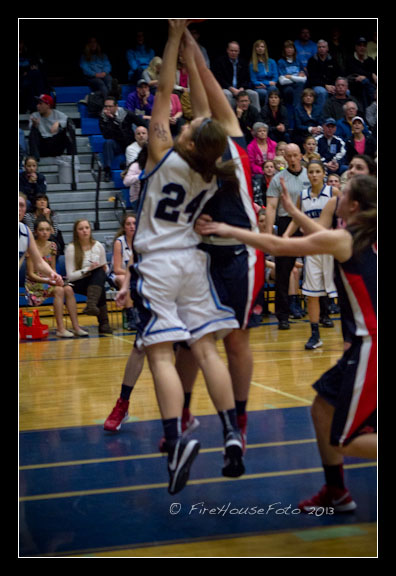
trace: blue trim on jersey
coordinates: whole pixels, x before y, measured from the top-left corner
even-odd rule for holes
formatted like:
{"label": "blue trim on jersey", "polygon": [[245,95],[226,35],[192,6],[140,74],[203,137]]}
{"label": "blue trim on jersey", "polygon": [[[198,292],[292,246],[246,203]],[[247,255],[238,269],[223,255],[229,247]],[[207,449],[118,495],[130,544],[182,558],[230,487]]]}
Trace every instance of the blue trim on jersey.
{"label": "blue trim on jersey", "polygon": [[209,321],[202,325],[197,328],[190,330],[190,334],[193,334],[205,328],[210,325],[218,322],[222,322],[226,321],[235,320],[235,315],[231,315],[233,316],[222,318],[221,318]]}

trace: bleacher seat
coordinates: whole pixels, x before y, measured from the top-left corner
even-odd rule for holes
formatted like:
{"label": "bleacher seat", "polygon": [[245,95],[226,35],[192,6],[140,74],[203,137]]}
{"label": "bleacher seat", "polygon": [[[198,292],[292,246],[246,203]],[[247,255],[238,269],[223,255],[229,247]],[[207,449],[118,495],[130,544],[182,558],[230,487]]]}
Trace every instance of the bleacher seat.
{"label": "bleacher seat", "polygon": [[92,151],[96,153],[102,153],[103,147],[104,137],[100,134],[94,134],[89,136],[89,140]]}
{"label": "bleacher seat", "polygon": [[60,86],[55,88],[56,98],[57,104],[62,103],[76,103],[80,101],[78,100],[84,99],[87,94],[90,93],[90,88],[87,86]]}
{"label": "bleacher seat", "polygon": [[101,132],[99,126],[99,119],[95,117],[81,117],[81,133],[84,135],[91,135],[95,134],[97,135],[101,134]]}

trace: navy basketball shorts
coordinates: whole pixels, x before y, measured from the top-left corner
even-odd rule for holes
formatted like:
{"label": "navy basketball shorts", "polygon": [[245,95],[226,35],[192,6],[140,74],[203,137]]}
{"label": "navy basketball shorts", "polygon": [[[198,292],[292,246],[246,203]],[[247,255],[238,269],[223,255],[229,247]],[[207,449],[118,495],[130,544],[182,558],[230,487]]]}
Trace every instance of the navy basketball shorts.
{"label": "navy basketball shorts", "polygon": [[[223,246],[202,243],[198,247],[210,255],[210,273],[219,298],[223,305],[230,307],[234,310],[237,319],[241,328],[248,328],[258,325],[250,322],[251,315],[250,312],[255,301],[258,289],[262,287],[264,275],[261,268],[261,277],[257,272],[259,261],[256,251],[248,247],[243,244],[239,245]],[[263,278],[259,287],[259,278]]]}
{"label": "navy basketball shorts", "polygon": [[330,443],[334,446],[343,446],[348,444],[358,435],[369,432],[377,432],[377,374],[376,339],[370,336],[366,337],[355,337],[351,347],[345,353],[335,366],[323,374],[313,386],[320,396],[335,408],[331,429]]}

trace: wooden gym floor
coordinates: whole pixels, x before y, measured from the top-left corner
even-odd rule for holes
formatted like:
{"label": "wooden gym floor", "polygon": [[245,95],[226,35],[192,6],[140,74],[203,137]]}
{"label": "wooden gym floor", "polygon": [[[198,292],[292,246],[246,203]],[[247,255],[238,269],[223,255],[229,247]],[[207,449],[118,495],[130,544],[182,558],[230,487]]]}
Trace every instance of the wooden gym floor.
{"label": "wooden gym floor", "polygon": [[[314,351],[303,350],[310,331],[308,320],[291,321],[290,331],[278,331],[274,315],[266,317],[259,328],[251,330],[251,344],[254,356],[254,371],[249,402],[248,448],[245,459],[246,474],[237,480],[224,479],[221,474],[222,458],[221,427],[200,375],[196,382],[191,407],[201,424],[194,434],[201,441],[201,451],[191,470],[190,481],[182,492],[171,497],[167,491],[168,478],[166,457],[158,453],[158,441],[162,435],[161,421],[147,364],[131,398],[129,421],[116,434],[104,433],[103,423],[118,398],[124,368],[134,341],[134,333],[123,331],[118,314],[111,318],[116,328],[113,335],[99,337],[92,318],[81,316],[81,323],[89,328],[90,338],[63,340],[55,338],[53,327],[47,341],[20,342],[19,363],[19,441],[20,481],[19,556],[25,557],[377,557],[376,513],[377,497],[377,470],[375,462],[348,458],[345,468],[346,483],[358,505],[352,514],[334,515],[329,510],[317,515],[298,514],[298,501],[316,493],[325,483],[309,411],[313,396],[312,383],[342,355],[340,318],[334,317],[335,328],[321,328],[323,347]],[[221,342],[218,348],[225,359]]]}

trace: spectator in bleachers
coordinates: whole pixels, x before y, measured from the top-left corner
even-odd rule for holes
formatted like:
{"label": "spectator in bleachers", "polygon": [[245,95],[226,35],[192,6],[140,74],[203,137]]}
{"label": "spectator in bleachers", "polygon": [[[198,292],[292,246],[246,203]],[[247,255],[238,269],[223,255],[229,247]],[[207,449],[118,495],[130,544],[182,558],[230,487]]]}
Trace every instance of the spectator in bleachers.
{"label": "spectator in bleachers", "polygon": [[[336,26],[330,30],[329,39],[329,51],[330,53],[337,63],[341,75],[345,75],[346,64],[347,56],[347,50],[342,40],[342,33],[340,29]],[[334,116],[333,114],[329,114],[329,116]]]}
{"label": "spectator in bleachers", "polygon": [[294,42],[294,43],[299,61],[300,61],[305,72],[307,75],[307,64],[309,59],[316,54],[317,50],[317,46],[315,42],[311,38],[310,30],[306,27],[300,28],[299,36]]}
{"label": "spectator in bleachers", "polygon": [[261,110],[261,118],[263,122],[269,126],[269,137],[276,142],[283,141],[290,142],[290,137],[288,131],[288,116],[286,107],[281,103],[280,93],[278,89],[274,89],[269,93],[267,103]]}
{"label": "spectator in bleachers", "polygon": [[111,64],[107,55],[103,53],[101,48],[95,37],[91,37],[86,44],[83,53],[80,58],[80,67],[84,75],[84,79],[92,92],[100,91],[105,97],[111,93],[113,89],[113,79],[110,73],[112,69]]}
{"label": "spectator in bleachers", "polygon": [[182,126],[187,120],[183,117],[183,111],[180,99],[177,94],[171,94],[170,114],[169,121],[171,132],[174,137],[179,133]]}
{"label": "spectator in bleachers", "polygon": [[128,73],[128,80],[133,85],[137,84],[138,80],[142,78],[142,73],[150,64],[155,55],[154,50],[146,46],[145,41],[145,35],[143,31],[139,30],[136,34],[136,42],[134,47],[127,50],[126,56],[129,68]]}
{"label": "spectator in bleachers", "polygon": [[28,201],[28,210],[34,205],[36,196],[39,194],[46,194],[47,190],[47,185],[45,176],[38,171],[38,164],[34,156],[26,156],[23,163],[24,169],[19,175],[19,191],[23,192],[26,196]]}
{"label": "spectator in bleachers", "polygon": [[303,148],[304,152],[302,158],[301,163],[305,168],[311,160],[316,159],[320,160],[320,156],[317,152],[317,141],[314,135],[307,135],[303,142]]}
{"label": "spectator in bleachers", "polygon": [[152,109],[154,101],[154,96],[150,91],[149,84],[144,79],[140,79],[137,83],[136,89],[127,96],[125,108],[140,118],[140,124],[144,125],[148,128],[150,118],[151,118]]}
{"label": "spectator in bleachers", "polygon": [[297,56],[297,52],[294,43],[290,40],[286,40],[283,45],[282,52],[282,56],[278,61],[279,84],[283,100],[288,111],[289,123],[290,128],[293,129],[295,124],[294,113],[294,108],[301,102],[301,95],[306,83],[307,78],[303,65]]}
{"label": "spectator in bleachers", "polygon": [[103,110],[99,119],[99,124],[100,130],[104,138],[103,151],[104,178],[107,183],[111,180],[111,168],[112,162],[115,156],[125,154],[126,149],[134,140],[134,124],[141,124],[140,117],[118,105],[117,97],[110,96],[105,99]]}
{"label": "spectator in bleachers", "polygon": [[370,105],[374,98],[374,92],[377,82],[377,67],[375,61],[367,55],[367,42],[366,38],[361,36],[356,40],[354,53],[347,60],[346,74],[348,78],[351,94],[357,98],[361,105],[364,111]]}
{"label": "spectator in bleachers", "polygon": [[358,110],[359,103],[354,97],[348,94],[349,90],[348,81],[346,77],[338,76],[335,81],[335,89],[333,94],[329,94],[323,109],[323,115],[325,118],[330,117],[334,118],[338,121],[344,117],[344,111],[343,106],[349,101],[355,102]]}
{"label": "spectator in bleachers", "polygon": [[377,136],[377,89],[375,89],[374,96],[374,100],[366,109],[365,114],[367,122],[368,125],[371,131],[373,137],[376,138]]}
{"label": "spectator in bleachers", "polygon": [[32,113],[29,120],[29,144],[30,154],[39,161],[41,157],[52,157],[62,155],[66,149],[67,154],[71,154],[75,152],[75,143],[67,135],[68,119],[67,115],[59,111],[54,108],[54,100],[50,95],[42,94],[37,99],[37,112]]}
{"label": "spectator in bleachers", "polygon": [[162,64],[162,58],[156,55],[150,62],[147,68],[143,70],[142,75],[142,79],[146,81],[150,89],[151,93],[155,94],[156,89],[158,84],[159,76]]}
{"label": "spectator in bleachers", "polygon": [[[337,120],[337,124],[336,135],[340,137],[345,143],[352,135],[352,119],[358,115],[358,107],[355,101],[349,100],[343,106],[344,115],[341,119]],[[368,126],[365,125],[364,130],[364,135],[369,135],[370,131],[369,132]]]}
{"label": "spectator in bleachers", "polygon": [[236,103],[235,112],[239,122],[239,124],[244,135],[248,145],[252,141],[253,137],[252,132],[253,125],[257,122],[261,120],[260,114],[256,107],[254,107],[251,103],[250,97],[247,91],[242,91],[237,94],[236,99]]}
{"label": "spectator in bleachers", "polygon": [[333,173],[342,174],[347,168],[345,161],[346,148],[345,143],[342,139],[335,135],[336,129],[336,122],[334,118],[327,118],[322,125],[323,134],[316,136],[317,146],[317,151],[324,166],[327,174]]}
{"label": "spectator in bleachers", "polygon": [[207,51],[206,48],[199,43],[200,33],[199,27],[197,26],[191,25],[189,28],[190,32],[198,45],[202,53],[207,67],[210,69],[210,59]]}
{"label": "spectator in bleachers", "polygon": [[303,141],[308,134],[316,136],[322,133],[323,130],[322,125],[322,116],[320,111],[316,104],[316,94],[312,88],[305,88],[302,93],[300,104],[295,108],[295,124],[294,141],[298,143],[301,147]]}
{"label": "spectator in bleachers", "polygon": [[[122,287],[125,277],[129,261],[132,255],[132,243],[136,225],[136,215],[131,213],[126,213],[123,218],[120,227],[115,236],[113,244],[112,257],[109,276],[119,290]],[[130,293],[128,292],[126,300],[126,304],[123,310],[123,319],[124,317],[123,327],[129,330],[136,329],[136,316]]]}
{"label": "spectator in bleachers", "polygon": [[49,90],[48,83],[46,76],[45,65],[40,56],[29,51],[24,41],[20,38],[19,43],[19,113],[34,112],[36,109],[36,99],[34,98]]}
{"label": "spectator in bleachers", "polygon": [[227,46],[226,53],[220,56],[214,61],[212,69],[213,73],[223,90],[232,107],[235,109],[237,95],[243,91],[248,92],[252,105],[260,111],[259,97],[255,91],[250,89],[249,65],[240,55],[240,47],[239,43],[235,41],[230,41]]}
{"label": "spectator in bleachers", "polygon": [[367,155],[374,159],[375,157],[377,147],[375,139],[370,135],[364,135],[364,121],[362,117],[357,116],[352,119],[352,136],[346,142],[346,150],[345,161],[348,165],[355,155]]}
{"label": "spectator in bleachers", "polygon": [[[57,330],[56,335],[61,338],[72,338],[74,335],[83,337],[88,336],[88,332],[85,331],[79,326],[76,302],[73,289],[70,285],[56,286],[48,283],[48,279],[44,277],[44,274],[35,270],[32,259],[27,256],[26,263],[26,277],[25,281],[26,297],[30,306],[39,306],[48,298],[53,297],[53,304]],[[51,235],[52,229],[50,224],[44,216],[40,216],[34,223],[34,235],[37,247],[43,259],[56,271],[56,265],[57,249],[56,245],[51,239]],[[63,312],[64,301],[69,312],[73,328],[72,331],[67,330],[64,325]]]}
{"label": "spectator in bleachers", "polygon": [[135,211],[137,210],[139,196],[141,188],[141,182],[139,179],[139,177],[146,164],[148,151],[147,148],[147,144],[144,144],[140,152],[135,161],[132,162],[128,167],[122,174],[123,182],[124,186],[129,187],[129,198],[131,205],[131,209]]}
{"label": "spectator in bleachers", "polygon": [[30,210],[26,212],[23,222],[28,225],[32,232],[34,232],[35,221],[39,218],[44,217],[49,223],[51,227],[51,240],[55,242],[57,246],[57,252],[58,256],[64,254],[64,242],[62,233],[59,227],[59,219],[57,213],[51,209],[48,196],[42,192],[37,194]]}
{"label": "spectator in bleachers", "polygon": [[275,156],[276,146],[276,142],[268,138],[268,125],[261,122],[258,122],[253,125],[253,129],[252,133],[254,137],[247,147],[247,150],[252,174],[263,174],[263,165],[266,160],[272,160]]}
{"label": "spectator in bleachers", "polygon": [[266,104],[268,95],[270,94],[271,89],[276,89],[276,85],[279,77],[276,61],[269,57],[268,48],[265,41],[259,39],[253,44],[251,60],[249,66],[250,79],[252,88],[259,94],[260,108],[261,108]]}
{"label": "spectator in bleachers", "polygon": [[144,145],[148,143],[148,129],[144,126],[138,126],[134,132],[135,141],[129,145],[126,149],[125,153],[126,157],[126,162],[127,168],[131,163],[135,162]]}
{"label": "spectator in bleachers", "polygon": [[335,82],[340,73],[340,71],[336,62],[329,53],[328,41],[322,39],[317,42],[317,53],[308,60],[307,67],[307,77],[308,77],[306,86],[312,87],[317,95],[316,103],[321,112],[323,112],[323,108],[329,95],[333,95],[335,92]]}
{"label": "spectator in bleachers", "polygon": [[83,313],[98,317],[99,333],[111,334],[112,330],[109,324],[106,300],[105,286],[108,269],[104,246],[93,238],[90,223],[84,219],[79,219],[74,223],[73,230],[73,240],[68,245],[65,252],[65,260],[67,280],[73,284],[74,292],[80,294],[87,296],[87,303]]}

